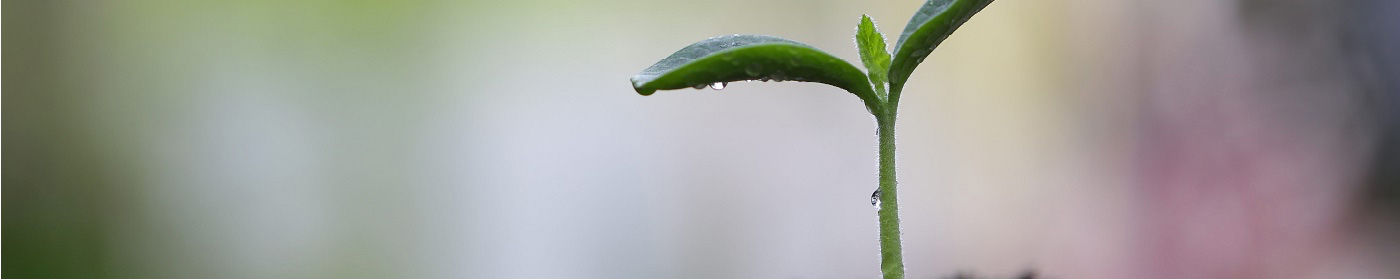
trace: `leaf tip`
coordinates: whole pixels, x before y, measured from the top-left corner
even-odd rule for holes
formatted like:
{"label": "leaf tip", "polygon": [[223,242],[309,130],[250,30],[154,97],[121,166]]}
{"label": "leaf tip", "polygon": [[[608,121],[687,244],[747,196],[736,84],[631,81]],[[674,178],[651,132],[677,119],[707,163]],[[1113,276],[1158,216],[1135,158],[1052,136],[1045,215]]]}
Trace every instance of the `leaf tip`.
{"label": "leaf tip", "polygon": [[653,94],[656,90],[656,89],[644,86],[645,81],[640,80],[638,76],[634,76],[634,77],[630,79],[633,87],[636,92],[643,96],[648,96]]}

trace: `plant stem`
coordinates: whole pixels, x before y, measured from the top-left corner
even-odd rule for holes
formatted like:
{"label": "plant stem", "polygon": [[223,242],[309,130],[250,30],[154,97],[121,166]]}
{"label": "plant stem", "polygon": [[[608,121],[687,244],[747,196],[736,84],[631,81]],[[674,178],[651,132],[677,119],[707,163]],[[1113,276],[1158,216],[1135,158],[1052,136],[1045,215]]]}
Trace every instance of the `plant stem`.
{"label": "plant stem", "polygon": [[879,149],[879,178],[880,202],[881,206],[878,212],[880,227],[881,267],[885,279],[904,279],[904,265],[902,257],[902,245],[898,213],[898,205],[895,168],[895,112],[894,108],[887,108],[882,114],[877,116]]}

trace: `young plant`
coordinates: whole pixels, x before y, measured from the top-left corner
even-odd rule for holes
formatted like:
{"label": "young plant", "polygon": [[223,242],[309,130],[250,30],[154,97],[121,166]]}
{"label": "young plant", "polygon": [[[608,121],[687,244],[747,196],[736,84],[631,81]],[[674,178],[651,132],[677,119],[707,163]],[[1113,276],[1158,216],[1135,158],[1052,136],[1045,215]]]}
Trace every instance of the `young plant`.
{"label": "young plant", "polygon": [[880,227],[881,269],[885,279],[904,277],[895,170],[895,122],[900,95],[912,71],[946,38],[973,15],[989,4],[993,0],[929,0],[912,16],[895,45],[893,56],[886,50],[885,39],[868,16],[863,16],[857,30],[856,41],[861,60],[867,71],[863,72],[849,63],[808,45],[776,37],[757,35],[729,35],[710,38],[687,46],[647,68],[631,79],[634,89],[642,95],[650,95],[659,90],[709,87],[720,90],[731,81],[757,80],[764,81],[798,81],[822,83],[838,87],[856,95],[876,119],[879,145],[879,186],[872,196],[872,204],[876,206]]}

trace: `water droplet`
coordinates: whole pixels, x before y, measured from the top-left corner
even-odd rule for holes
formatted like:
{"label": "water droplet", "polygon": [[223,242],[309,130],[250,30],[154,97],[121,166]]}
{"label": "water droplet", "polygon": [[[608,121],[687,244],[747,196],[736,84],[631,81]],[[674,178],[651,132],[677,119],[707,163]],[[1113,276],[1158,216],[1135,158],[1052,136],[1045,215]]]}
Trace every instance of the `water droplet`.
{"label": "water droplet", "polygon": [[700,89],[703,89],[708,85],[704,84],[697,84],[691,87],[698,90]]}
{"label": "water droplet", "polygon": [[872,193],[871,198],[871,203],[873,207],[877,210],[881,210],[881,191],[878,189]]}
{"label": "water droplet", "polygon": [[727,85],[727,82],[717,82],[709,85],[709,87],[715,90],[720,90],[724,89]]}
{"label": "water droplet", "polygon": [[770,77],[773,81],[780,82],[785,81],[787,77],[783,71],[779,70],[780,71],[776,71],[769,75],[769,79]]}
{"label": "water droplet", "polygon": [[763,67],[761,64],[755,63],[753,63],[748,65],[745,69],[746,74],[747,74],[751,77],[757,77],[762,73]]}

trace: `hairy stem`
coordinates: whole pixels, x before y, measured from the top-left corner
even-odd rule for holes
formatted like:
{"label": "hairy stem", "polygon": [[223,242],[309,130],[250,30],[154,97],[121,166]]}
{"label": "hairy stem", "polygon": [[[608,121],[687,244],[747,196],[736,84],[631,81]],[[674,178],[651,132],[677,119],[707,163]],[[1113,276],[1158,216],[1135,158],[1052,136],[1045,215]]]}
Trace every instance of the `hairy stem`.
{"label": "hairy stem", "polygon": [[895,169],[895,112],[894,108],[888,108],[877,117],[879,149],[879,173],[880,207],[878,214],[880,229],[881,267],[885,279],[904,279],[904,263],[902,257],[902,245],[898,213],[898,205]]}

